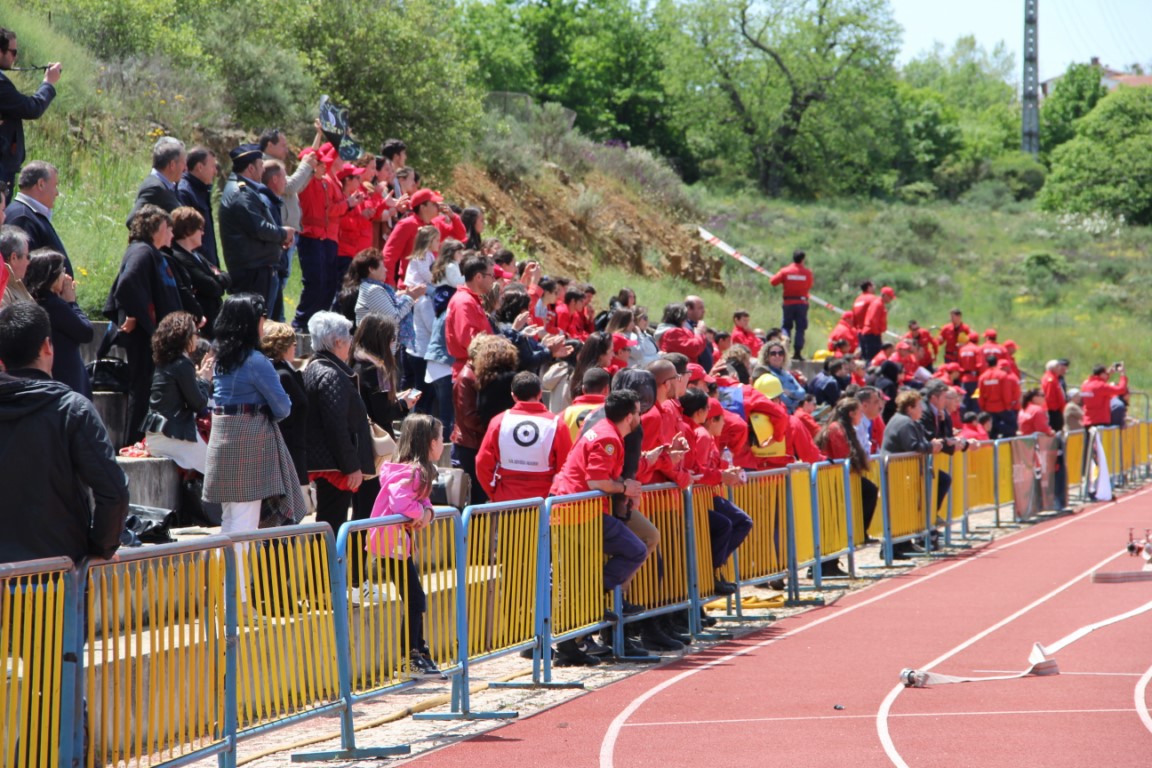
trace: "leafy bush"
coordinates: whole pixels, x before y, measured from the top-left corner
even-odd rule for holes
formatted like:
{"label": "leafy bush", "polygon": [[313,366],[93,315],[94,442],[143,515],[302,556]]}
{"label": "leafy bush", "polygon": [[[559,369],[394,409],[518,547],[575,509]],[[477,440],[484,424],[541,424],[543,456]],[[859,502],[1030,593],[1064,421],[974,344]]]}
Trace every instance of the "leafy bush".
{"label": "leafy bush", "polygon": [[921,181],[904,185],[896,190],[897,197],[903,202],[915,205],[929,202],[935,199],[938,194],[938,190],[935,184],[927,181]]}
{"label": "leafy bush", "polygon": [[1045,184],[1046,170],[1041,163],[1029,154],[1021,152],[1007,154],[992,160],[989,165],[988,176],[991,180],[1001,181],[1009,187],[1015,200],[1020,201],[1034,198]]}
{"label": "leafy bush", "polygon": [[1004,181],[996,180],[986,180],[977,183],[961,196],[961,202],[972,207],[999,210],[1015,199],[1010,187]]}

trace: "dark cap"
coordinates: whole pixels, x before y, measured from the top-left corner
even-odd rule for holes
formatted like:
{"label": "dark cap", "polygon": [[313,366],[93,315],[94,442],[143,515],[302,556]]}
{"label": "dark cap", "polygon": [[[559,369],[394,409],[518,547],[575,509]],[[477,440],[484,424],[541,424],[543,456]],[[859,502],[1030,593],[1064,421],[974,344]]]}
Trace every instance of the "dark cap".
{"label": "dark cap", "polygon": [[262,159],[263,154],[258,144],[243,144],[229,151],[229,155],[232,163],[233,172],[240,173],[249,167],[254,161]]}

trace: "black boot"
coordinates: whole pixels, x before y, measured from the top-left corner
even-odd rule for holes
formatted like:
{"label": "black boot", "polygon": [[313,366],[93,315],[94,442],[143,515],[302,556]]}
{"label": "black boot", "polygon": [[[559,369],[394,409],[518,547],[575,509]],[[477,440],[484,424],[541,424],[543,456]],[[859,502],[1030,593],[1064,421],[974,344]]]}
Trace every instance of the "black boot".
{"label": "black boot", "polygon": [[641,644],[646,648],[653,651],[674,651],[683,650],[684,644],[666,634],[661,627],[657,617],[644,621],[641,631]]}

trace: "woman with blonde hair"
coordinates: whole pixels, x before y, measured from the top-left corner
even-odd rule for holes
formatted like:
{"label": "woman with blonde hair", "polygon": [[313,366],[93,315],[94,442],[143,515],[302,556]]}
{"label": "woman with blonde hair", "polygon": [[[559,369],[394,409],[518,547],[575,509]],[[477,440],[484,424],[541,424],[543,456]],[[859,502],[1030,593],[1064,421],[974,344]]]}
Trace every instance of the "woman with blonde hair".
{"label": "woman with blonde hair", "polygon": [[295,329],[285,323],[265,321],[260,348],[272,363],[281,384],[291,403],[291,409],[288,416],[278,422],[278,426],[292,459],[304,497],[310,511],[314,511],[308,476],[307,449],[307,425],[308,401],[302,375],[293,365],[296,358],[297,340]]}

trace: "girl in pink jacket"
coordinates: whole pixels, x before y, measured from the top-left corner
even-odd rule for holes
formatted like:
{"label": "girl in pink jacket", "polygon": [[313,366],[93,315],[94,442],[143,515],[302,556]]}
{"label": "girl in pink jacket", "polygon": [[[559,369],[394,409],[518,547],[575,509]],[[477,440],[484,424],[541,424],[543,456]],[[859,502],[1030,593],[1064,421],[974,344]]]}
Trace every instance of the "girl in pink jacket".
{"label": "girl in pink jacket", "polygon": [[[424,637],[424,615],[426,608],[426,597],[412,555],[412,540],[409,532],[426,528],[434,519],[434,510],[429,498],[438,474],[436,464],[443,451],[442,425],[437,418],[421,414],[411,414],[403,420],[395,461],[382,464],[379,475],[380,489],[371,513],[372,519],[398,514],[410,519],[410,523],[370,529],[366,548],[374,557],[403,561],[406,574],[403,588],[410,644],[411,668],[421,674],[440,674],[430,655]],[[398,563],[391,563],[380,570],[394,576],[399,573]]]}

